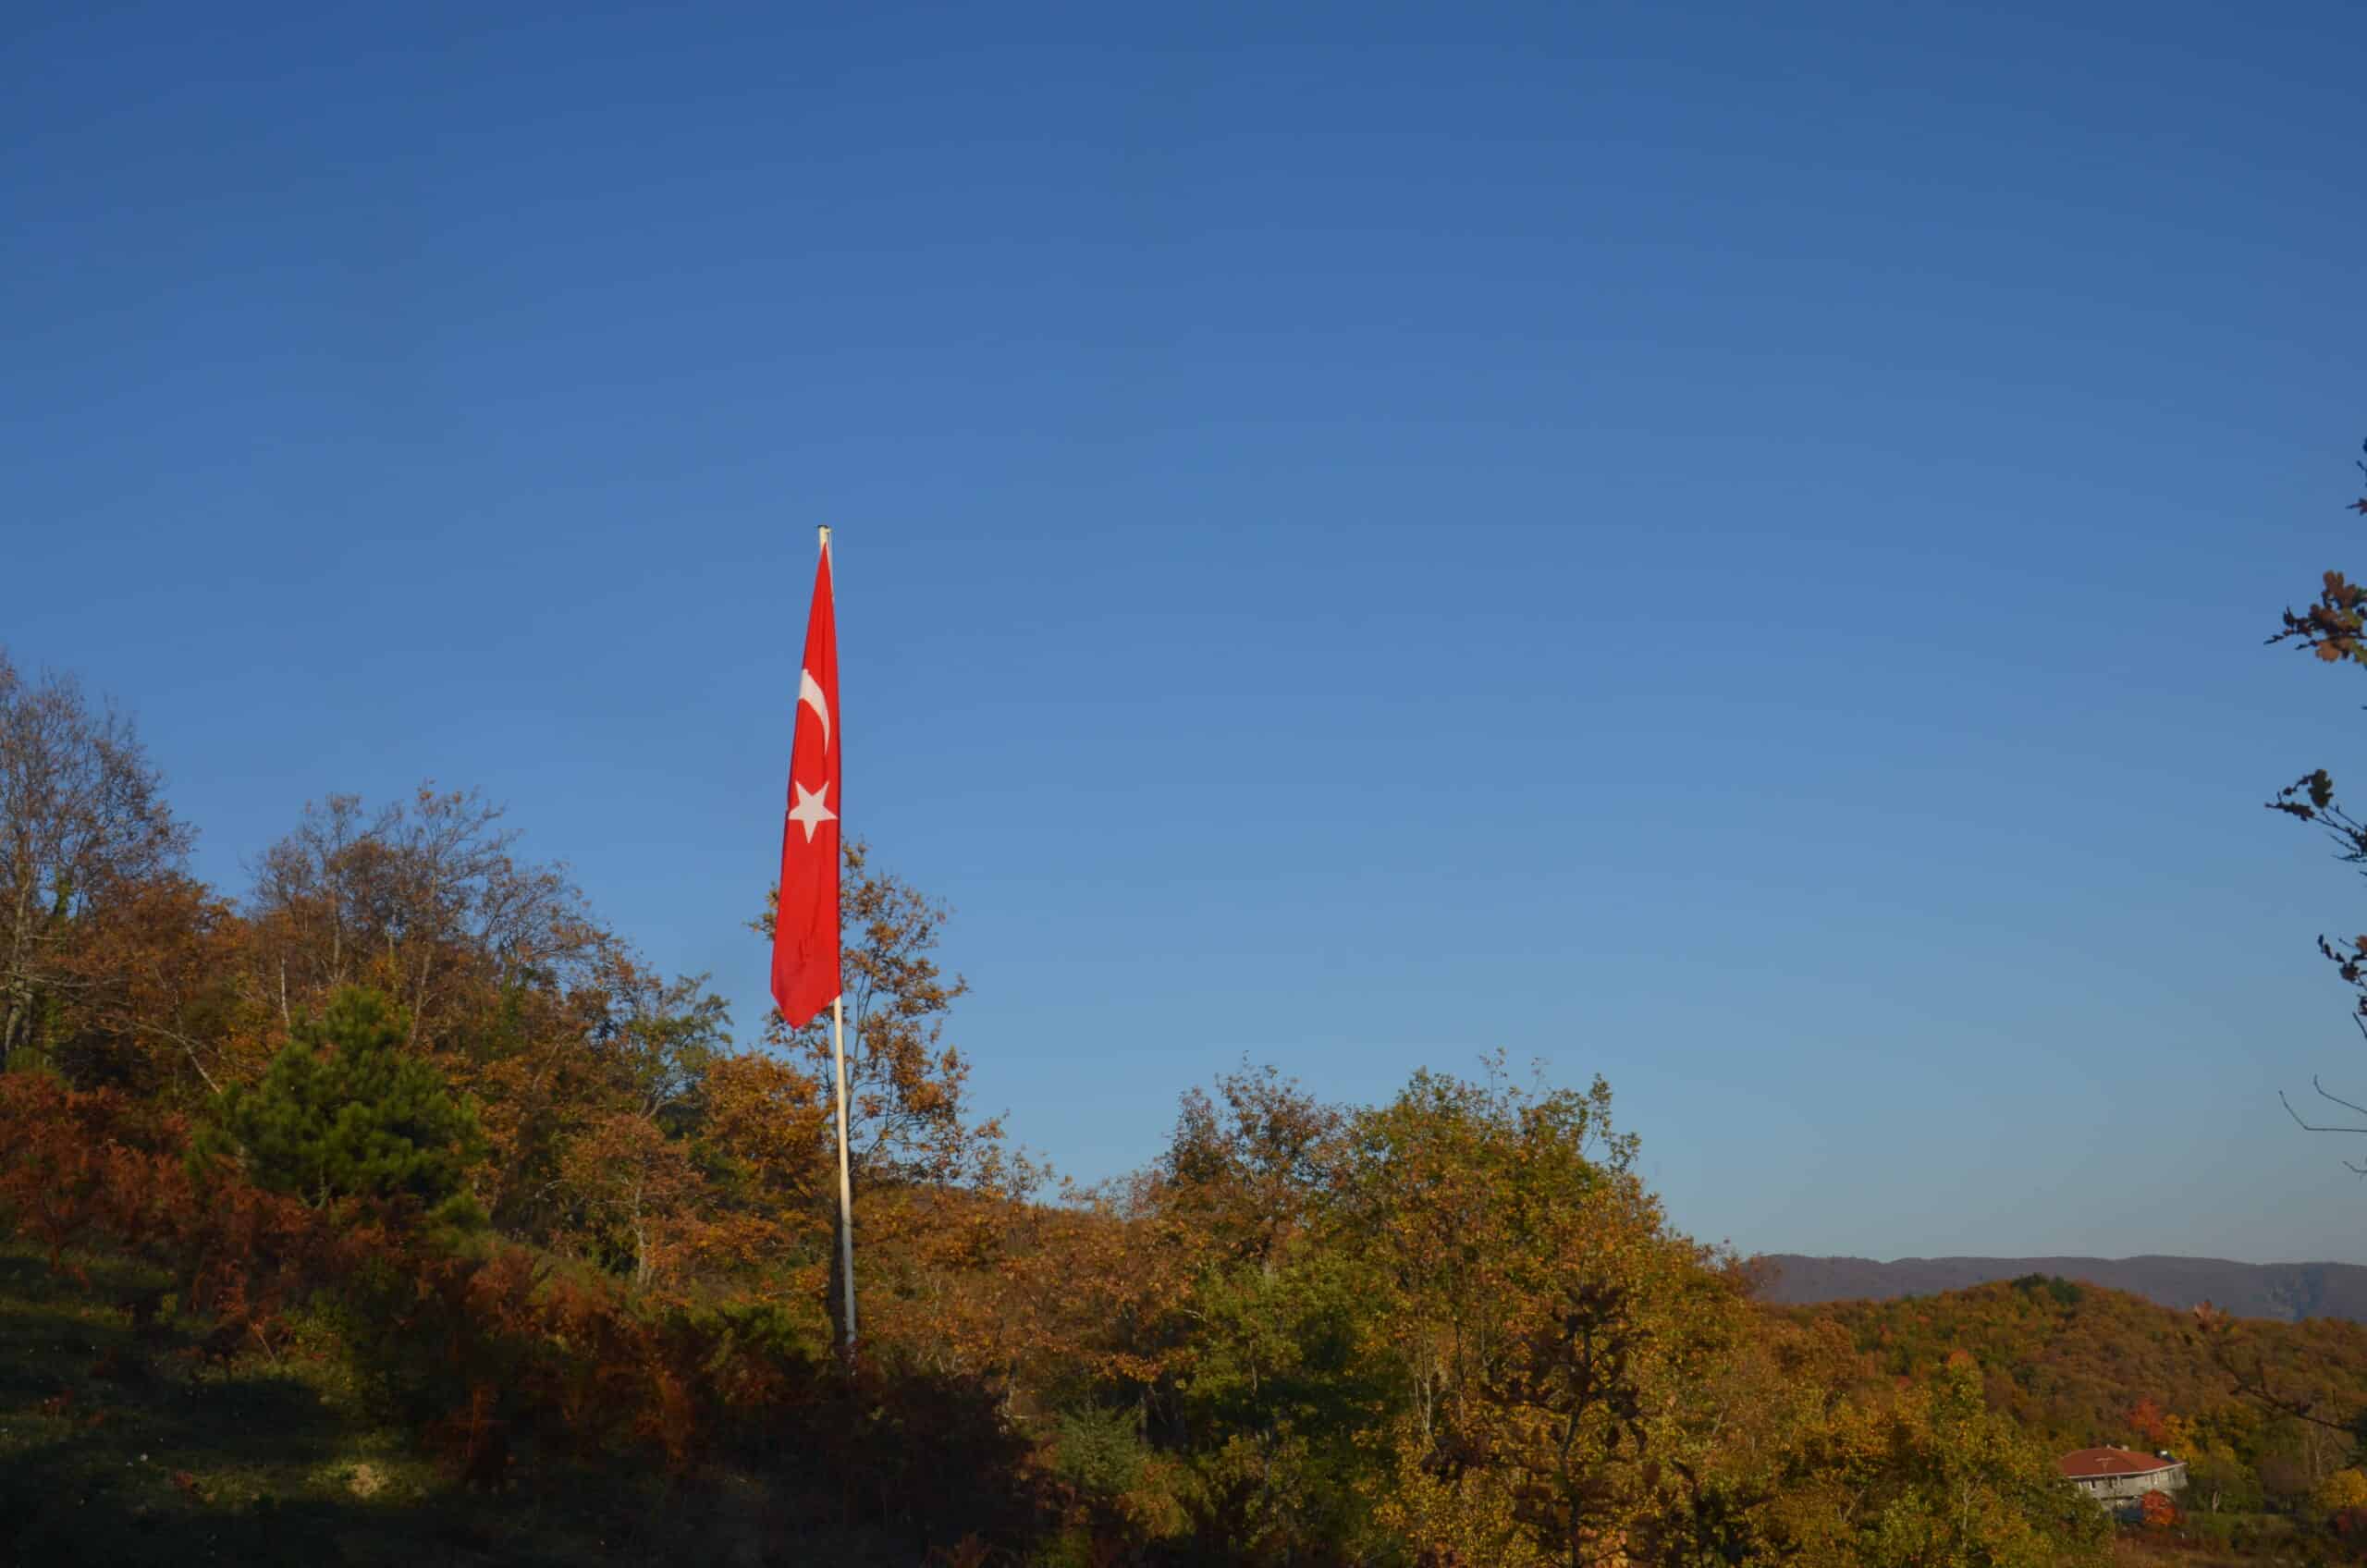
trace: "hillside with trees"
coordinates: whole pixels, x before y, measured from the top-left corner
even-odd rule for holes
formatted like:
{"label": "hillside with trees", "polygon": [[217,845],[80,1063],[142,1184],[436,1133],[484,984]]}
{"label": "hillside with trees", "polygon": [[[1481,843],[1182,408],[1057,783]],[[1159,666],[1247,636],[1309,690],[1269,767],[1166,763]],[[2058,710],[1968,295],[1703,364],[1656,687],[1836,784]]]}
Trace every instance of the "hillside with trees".
{"label": "hillside with trees", "polygon": [[1137,1563],[2077,1562],[2100,1561],[2107,1531],[1963,1355],[1881,1377],[1839,1321],[1795,1320],[1757,1305],[1742,1262],[1679,1232],[1642,1181],[1607,1087],[1424,1071],[1382,1104],[1345,1107],[1246,1063],[1184,1099],[1169,1146],[1134,1177],[1087,1191],[1058,1182],[974,1108],[950,1020],[963,986],[937,963],[942,910],[852,846],[844,879],[863,1339],[852,1359],[834,1351],[833,1137],[822,1032],[767,1025],[742,1046],[702,977],[659,974],[480,796],[429,789],[381,807],[337,796],[306,811],[235,890],[189,875],[190,839],[131,730],[65,680],[0,665],[0,900],[6,1071],[0,1073],[0,1325],[13,1354],[0,1390],[0,1525],[19,1560],[399,1561],[428,1539],[449,1560]]}
{"label": "hillside with trees", "polygon": [[2349,1424],[2367,1405],[2367,1326],[2325,1318],[2293,1324],[2176,1312],[2124,1292],[2037,1274],[1932,1297],[1782,1309],[1797,1324],[1838,1326],[1878,1377],[1916,1378],[1959,1358],[1977,1368],[1985,1403],[2054,1450],[2111,1445],[2173,1453],[2190,1466],[2190,1512],[2305,1512],[2332,1477],[2356,1463]]}

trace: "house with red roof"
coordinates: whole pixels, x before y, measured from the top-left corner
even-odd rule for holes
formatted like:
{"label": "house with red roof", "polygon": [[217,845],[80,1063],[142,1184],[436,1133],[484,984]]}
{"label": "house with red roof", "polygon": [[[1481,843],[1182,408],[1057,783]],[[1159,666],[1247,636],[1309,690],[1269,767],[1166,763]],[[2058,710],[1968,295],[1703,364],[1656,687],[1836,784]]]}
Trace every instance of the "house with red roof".
{"label": "house with red roof", "polygon": [[2131,1513],[2141,1507],[2144,1495],[2153,1492],[2173,1492],[2185,1487],[2186,1465],[2165,1453],[2151,1454],[2115,1446],[2079,1449],[2062,1455],[2057,1462],[2059,1472],[2088,1496],[2117,1513]]}

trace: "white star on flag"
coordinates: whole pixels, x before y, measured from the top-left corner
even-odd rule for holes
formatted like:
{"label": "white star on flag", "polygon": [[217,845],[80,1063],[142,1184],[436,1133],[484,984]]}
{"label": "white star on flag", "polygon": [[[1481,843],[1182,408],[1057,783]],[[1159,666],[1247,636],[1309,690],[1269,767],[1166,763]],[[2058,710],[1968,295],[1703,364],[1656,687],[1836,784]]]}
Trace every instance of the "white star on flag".
{"label": "white star on flag", "polygon": [[803,785],[792,781],[796,802],[787,815],[789,820],[801,824],[804,830],[805,841],[811,843],[820,823],[837,820],[837,815],[827,808],[826,798],[829,784],[826,781],[819,791],[810,791]]}

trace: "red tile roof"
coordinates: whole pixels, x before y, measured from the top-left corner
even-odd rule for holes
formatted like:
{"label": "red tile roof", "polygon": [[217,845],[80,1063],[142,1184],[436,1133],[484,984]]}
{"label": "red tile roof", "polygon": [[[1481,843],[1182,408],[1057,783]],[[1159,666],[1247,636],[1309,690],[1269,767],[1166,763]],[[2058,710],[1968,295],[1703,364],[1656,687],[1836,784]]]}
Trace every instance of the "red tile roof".
{"label": "red tile roof", "polygon": [[2078,1450],[2062,1455],[2057,1462],[2059,1472],[2068,1478],[2088,1479],[2144,1475],[2169,1468],[2177,1462],[2127,1449],[2104,1447]]}

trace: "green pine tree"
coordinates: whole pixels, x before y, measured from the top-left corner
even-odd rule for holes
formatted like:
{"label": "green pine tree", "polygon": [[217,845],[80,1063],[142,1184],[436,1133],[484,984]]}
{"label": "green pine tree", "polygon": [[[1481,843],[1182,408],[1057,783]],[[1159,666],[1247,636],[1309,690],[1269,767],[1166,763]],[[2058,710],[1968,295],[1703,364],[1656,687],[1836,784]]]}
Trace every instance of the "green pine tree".
{"label": "green pine tree", "polygon": [[410,1198],[431,1209],[462,1197],[465,1169],[483,1151],[474,1106],[453,1092],[433,1062],[403,1052],[407,1016],[374,990],[349,987],[335,993],[322,1015],[302,1020],[258,1084],[227,1089],[221,1098],[217,1128],[205,1143],[215,1152],[235,1151],[256,1183],[321,1207],[340,1197]]}

